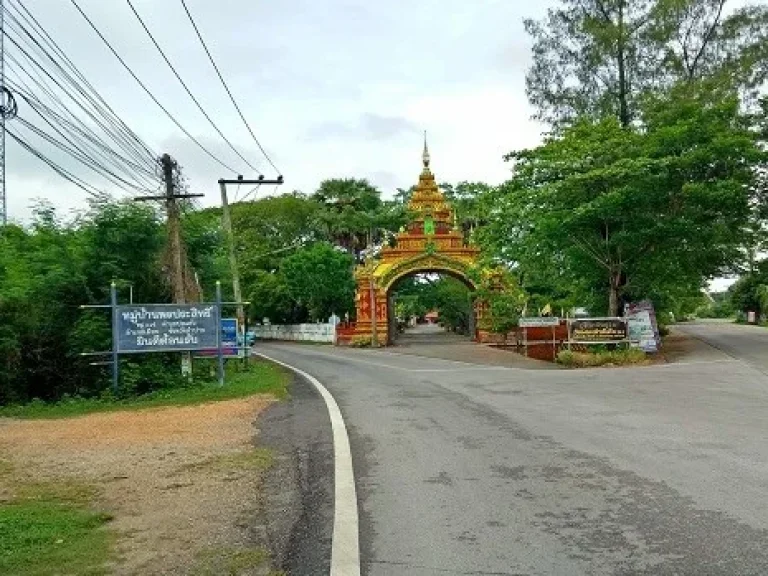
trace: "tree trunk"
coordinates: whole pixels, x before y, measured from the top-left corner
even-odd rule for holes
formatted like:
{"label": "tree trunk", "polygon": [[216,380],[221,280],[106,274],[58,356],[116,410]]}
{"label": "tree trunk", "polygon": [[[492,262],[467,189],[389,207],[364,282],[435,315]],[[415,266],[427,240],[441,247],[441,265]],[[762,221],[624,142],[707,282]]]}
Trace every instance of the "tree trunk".
{"label": "tree trunk", "polygon": [[621,2],[619,6],[618,28],[617,51],[619,82],[618,90],[619,104],[619,117],[622,127],[627,128],[630,124],[631,120],[628,103],[628,89],[627,82],[625,44],[624,31],[624,6]]}
{"label": "tree trunk", "polygon": [[609,275],[609,297],[608,316],[613,317],[619,316],[619,291],[621,284],[621,272],[614,273],[612,271]]}

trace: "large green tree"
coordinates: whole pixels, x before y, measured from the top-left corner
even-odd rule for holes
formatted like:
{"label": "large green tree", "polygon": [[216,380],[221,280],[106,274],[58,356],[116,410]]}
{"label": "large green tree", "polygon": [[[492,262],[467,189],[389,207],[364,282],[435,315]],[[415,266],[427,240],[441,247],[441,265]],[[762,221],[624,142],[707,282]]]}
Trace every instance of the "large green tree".
{"label": "large green tree", "polygon": [[355,280],[352,273],[353,261],[350,255],[329,243],[321,242],[292,254],[282,262],[281,271],[290,297],[307,309],[311,320],[316,321],[325,321],[334,313],[341,316],[345,313],[354,311]]}
{"label": "large green tree", "polygon": [[321,207],[318,217],[323,227],[327,239],[358,258],[363,251],[384,242],[388,233],[396,232],[405,221],[405,207],[398,201],[383,201],[379,190],[364,179],[348,179],[331,179],[323,181],[312,199],[319,203]]}
{"label": "large green tree", "polygon": [[556,277],[561,286],[570,286],[581,300],[596,302],[612,316],[619,312],[621,299],[697,291],[707,278],[725,273],[737,259],[751,213],[756,167],[766,158],[748,117],[741,115],[737,96],[693,83],[644,104],[641,116],[643,128],[623,127],[617,119],[581,120],[540,147],[510,154],[508,160],[514,161],[514,177],[487,199],[493,206],[491,221],[485,232],[485,242],[500,259],[517,268],[519,273]]}
{"label": "large green tree", "polygon": [[643,95],[670,88],[679,82],[695,82],[709,77],[740,91],[743,96],[753,96],[768,77],[768,6],[756,4],[738,6],[726,0],[561,0],[542,20],[525,20],[525,27],[533,39],[533,64],[527,75],[527,92],[539,118],[555,126],[561,126],[584,116],[599,119],[612,114],[625,127],[638,118]]}

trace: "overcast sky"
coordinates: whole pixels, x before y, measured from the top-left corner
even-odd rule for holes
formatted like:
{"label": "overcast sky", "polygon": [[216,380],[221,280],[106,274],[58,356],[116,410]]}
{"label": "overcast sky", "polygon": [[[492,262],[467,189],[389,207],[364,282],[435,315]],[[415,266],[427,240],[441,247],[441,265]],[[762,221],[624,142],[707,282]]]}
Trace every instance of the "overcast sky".
{"label": "overcast sky", "polygon": [[[285,177],[284,191],[314,192],[321,180],[333,177],[366,177],[388,195],[417,181],[423,129],[428,131],[434,170],[441,181],[479,180],[497,183],[509,174],[501,155],[514,149],[536,145],[543,128],[529,118],[532,113],[524,94],[524,75],[530,59],[530,43],[523,29],[522,18],[542,16],[551,1],[519,2],[507,0],[395,0],[380,2],[355,0],[188,0],[188,5],[252,127]],[[157,152],[168,152],[181,162],[193,192],[205,193],[207,206],[217,203],[217,178],[229,175],[194,146],[144,93],[87,26],[68,0],[25,0],[26,4],[119,114]],[[138,75],[193,134],[247,177],[249,170],[216,135],[167,68],[123,0],[80,0],[81,5]],[[253,143],[209,65],[178,0],[135,0],[136,6],[191,89],[225,133],[269,177],[275,176]],[[10,218],[27,220],[32,199],[43,196],[66,210],[82,205],[84,195],[18,147],[9,144],[7,163]],[[71,161],[66,166],[90,181],[104,184]]]}
{"label": "overcast sky", "polygon": [[[453,182],[464,180],[500,183],[510,172],[501,155],[538,144],[543,127],[530,119],[533,111],[526,101],[524,75],[530,61],[530,41],[523,28],[523,18],[541,18],[555,0],[383,0],[186,0],[244,114],[286,180],[281,191],[314,192],[323,179],[337,177],[367,178],[390,197],[397,187],[408,187],[418,180],[423,130],[428,132],[433,168],[440,181]],[[182,164],[192,192],[205,194],[204,205],[218,204],[218,177],[231,177],[186,138],[120,66],[68,0],[24,0],[27,6],[125,122],[157,152],[168,152]],[[78,0],[130,66],[193,135],[245,176],[253,175],[216,134],[169,71],[124,0]],[[178,0],[134,0],[136,6],[189,86],[230,140],[269,177],[276,176],[253,143],[210,66]],[[7,155],[9,215],[13,221],[28,221],[34,199],[45,198],[66,212],[83,207],[86,195],[9,141]],[[67,169],[103,188],[109,186],[72,160],[61,159]],[[32,116],[20,103],[20,116]]]}

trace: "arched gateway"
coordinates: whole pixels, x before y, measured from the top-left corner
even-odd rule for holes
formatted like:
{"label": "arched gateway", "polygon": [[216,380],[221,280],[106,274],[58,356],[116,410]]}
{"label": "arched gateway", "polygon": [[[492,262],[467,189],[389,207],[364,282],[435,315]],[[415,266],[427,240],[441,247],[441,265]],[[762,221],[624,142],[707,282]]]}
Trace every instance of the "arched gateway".
{"label": "arched gateway", "polygon": [[[377,340],[381,345],[390,343],[395,334],[394,308],[391,296],[392,289],[401,278],[419,273],[435,272],[448,274],[461,280],[472,289],[477,288],[471,272],[477,265],[480,249],[466,242],[457,222],[455,212],[438,187],[430,168],[430,157],[425,139],[423,158],[423,169],[419,178],[419,183],[410,200],[408,207],[412,218],[407,227],[397,234],[395,246],[383,248],[377,258],[370,258],[355,271],[357,285],[356,302],[357,318],[355,334],[358,338],[372,338],[375,330]],[[474,337],[475,330],[472,324],[469,330]],[[376,312],[372,314],[373,304]]]}

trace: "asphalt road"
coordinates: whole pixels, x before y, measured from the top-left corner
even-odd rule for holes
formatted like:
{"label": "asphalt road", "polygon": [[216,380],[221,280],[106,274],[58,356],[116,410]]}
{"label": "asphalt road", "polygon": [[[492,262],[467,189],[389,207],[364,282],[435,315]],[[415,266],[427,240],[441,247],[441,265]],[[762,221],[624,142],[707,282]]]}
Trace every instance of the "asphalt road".
{"label": "asphalt road", "polygon": [[500,575],[614,575],[619,574],[768,575],[768,377],[749,365],[730,359],[635,369],[572,371],[538,371],[495,366],[478,366],[380,351],[263,343],[258,348],[319,378],[337,399],[350,432],[361,519],[362,574],[371,576]]}
{"label": "asphalt road", "polygon": [[735,324],[730,322],[698,322],[700,323],[680,324],[676,325],[675,329],[683,333],[700,339],[734,358],[742,360],[768,375],[768,329],[756,326]]}

